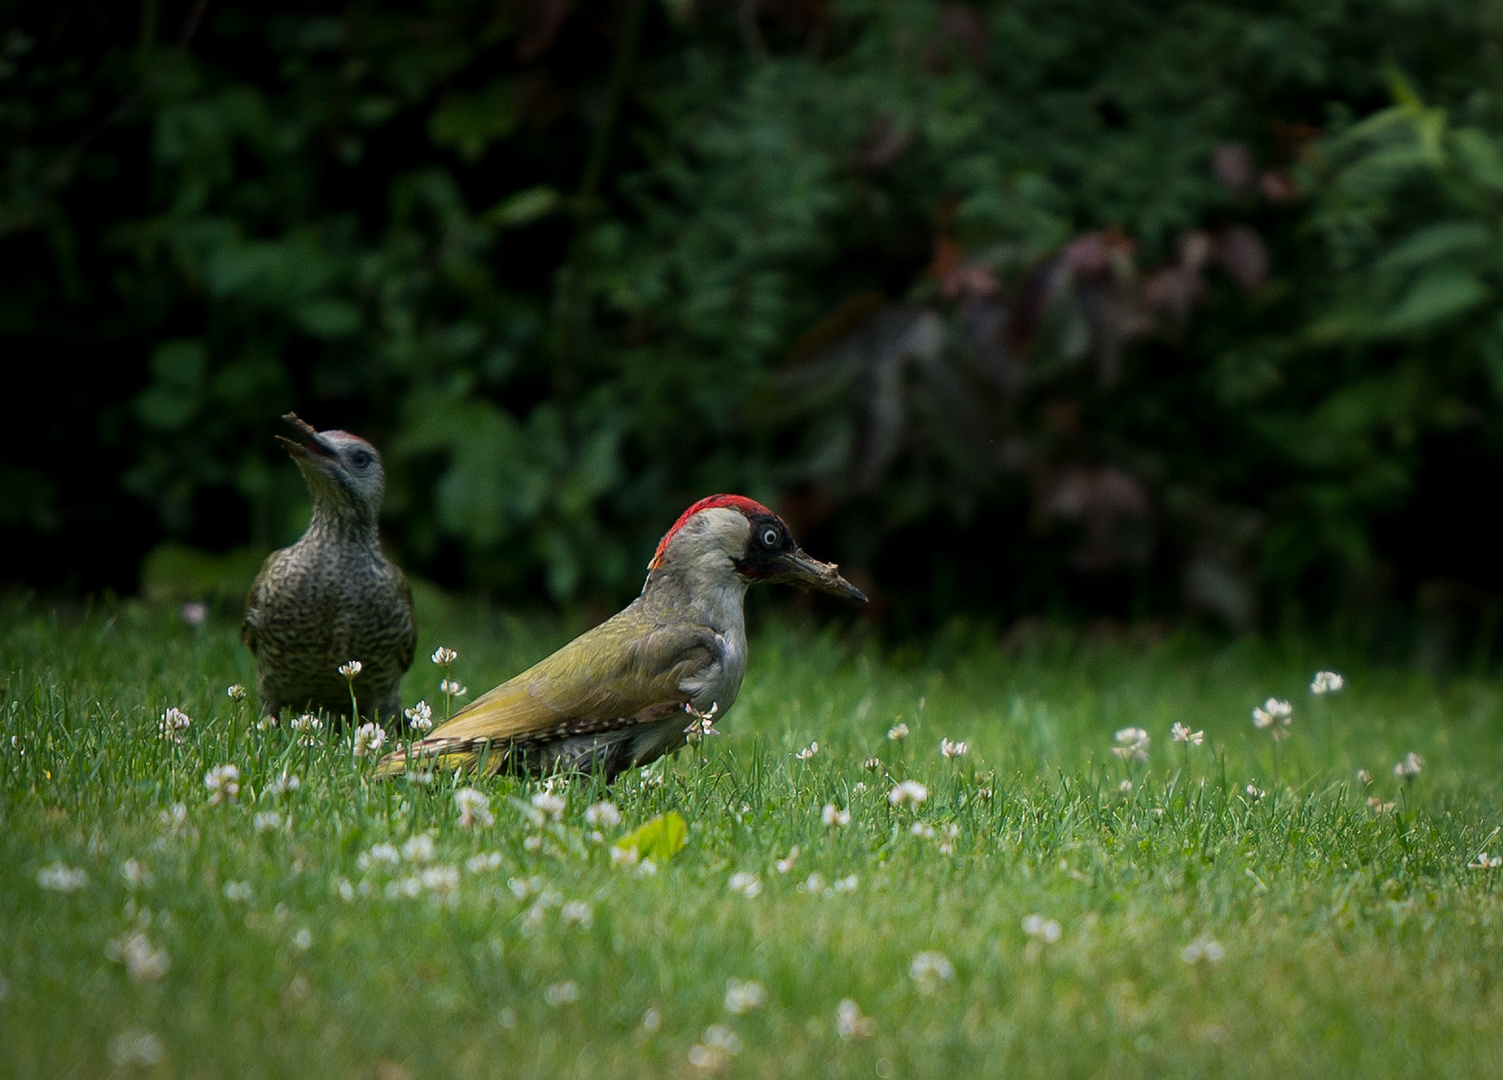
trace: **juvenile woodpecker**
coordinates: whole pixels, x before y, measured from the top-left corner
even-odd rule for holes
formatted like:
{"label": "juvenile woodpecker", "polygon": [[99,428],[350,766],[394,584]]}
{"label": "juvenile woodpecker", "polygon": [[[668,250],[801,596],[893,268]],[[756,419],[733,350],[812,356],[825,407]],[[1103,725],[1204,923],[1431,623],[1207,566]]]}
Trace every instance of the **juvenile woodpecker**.
{"label": "juvenile woodpecker", "polygon": [[[796,584],[860,601],[866,598],[830,565],[813,560],[795,544],[783,520],[759,503],[737,495],[715,495],[693,504],[657,545],[641,595],[621,612],[475,701],[410,748],[417,767],[460,768],[536,773],[575,769],[602,774],[607,780],[684,746],[691,731],[703,731],[731,709],[746,671],[747,651],[743,604],[747,585],[760,581]],[[405,747],[388,755],[378,770],[388,776],[405,772],[408,761]]]}
{"label": "juvenile woodpecker", "polygon": [[[335,716],[351,712],[351,688],[363,717],[396,718],[401,712],[399,681],[413,660],[416,638],[410,588],[402,572],[385,557],[379,546],[377,516],[384,492],[384,472],[379,454],[367,441],[339,430],[318,432],[291,412],[284,417],[297,438],[277,437],[299,466],[312,498],[312,521],[299,541],[268,556],[248,595],[241,637],[256,658],[258,688],[262,710],[275,716],[284,707],[322,709]],[[339,669],[349,661],[359,661],[359,671],[350,678]]]}

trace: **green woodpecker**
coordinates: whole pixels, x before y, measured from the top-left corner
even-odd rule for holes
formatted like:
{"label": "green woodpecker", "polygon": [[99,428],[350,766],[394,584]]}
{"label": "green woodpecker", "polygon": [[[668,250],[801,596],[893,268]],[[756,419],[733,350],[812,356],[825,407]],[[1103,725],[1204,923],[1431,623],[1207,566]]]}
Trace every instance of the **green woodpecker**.
{"label": "green woodpecker", "polygon": [[[684,746],[690,733],[705,730],[732,707],[747,667],[747,648],[743,604],[750,583],[784,581],[864,602],[863,594],[839,575],[836,566],[811,559],[794,542],[783,520],[760,504],[740,495],[715,495],[693,504],[658,543],[641,595],[624,610],[480,698],[410,748],[417,766],[539,773],[575,769],[602,774],[607,780]],[[378,771],[388,777],[407,770],[406,748],[388,754]]]}
{"label": "green woodpecker", "polygon": [[352,689],[361,715],[389,718],[401,716],[399,681],[413,660],[416,638],[410,588],[402,572],[381,553],[376,520],[385,488],[381,459],[369,442],[340,430],[318,432],[291,412],[283,418],[296,432],[296,440],[278,437],[300,468],[312,498],[312,521],[298,542],[268,556],[248,595],[242,638],[256,658],[258,690],[263,711],[275,716],[283,707],[322,709],[333,715],[350,714]]}

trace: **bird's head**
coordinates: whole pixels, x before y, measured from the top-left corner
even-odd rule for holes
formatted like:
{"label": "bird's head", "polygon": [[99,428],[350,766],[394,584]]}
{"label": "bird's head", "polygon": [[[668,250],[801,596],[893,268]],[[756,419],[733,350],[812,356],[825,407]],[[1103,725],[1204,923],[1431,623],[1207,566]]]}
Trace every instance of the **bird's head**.
{"label": "bird's head", "polygon": [[373,446],[363,439],[340,430],[317,431],[294,413],[288,413],[282,418],[295,432],[295,438],[277,437],[298,465],[307,482],[316,506],[325,505],[362,512],[374,521],[384,494],[385,477],[381,458]]}
{"label": "bird's head", "polygon": [[867,598],[839,574],[837,565],[814,560],[798,547],[782,519],[766,507],[744,496],[722,494],[707,497],[689,507],[662,538],[649,565],[649,575],[681,567],[690,572],[738,578],[743,582],[779,582],[792,584],[863,602]]}

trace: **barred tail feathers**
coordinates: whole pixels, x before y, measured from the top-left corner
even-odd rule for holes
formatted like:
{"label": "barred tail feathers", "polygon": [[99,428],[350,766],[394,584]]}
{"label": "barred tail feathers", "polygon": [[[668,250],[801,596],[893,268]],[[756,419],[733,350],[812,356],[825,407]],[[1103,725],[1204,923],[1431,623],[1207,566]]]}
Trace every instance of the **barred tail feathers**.
{"label": "barred tail feathers", "polygon": [[484,765],[489,772],[499,771],[505,760],[506,752],[493,746],[492,739],[465,739],[431,738],[412,743],[410,749],[412,761],[409,763],[409,747],[399,747],[387,755],[374,771],[377,778],[389,778],[406,774],[410,768],[425,768],[437,771],[472,771]]}

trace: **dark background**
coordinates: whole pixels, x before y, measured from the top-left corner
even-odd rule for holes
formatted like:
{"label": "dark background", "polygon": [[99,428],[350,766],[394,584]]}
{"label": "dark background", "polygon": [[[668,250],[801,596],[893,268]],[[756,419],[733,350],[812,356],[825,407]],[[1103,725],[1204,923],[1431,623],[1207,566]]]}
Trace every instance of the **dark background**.
{"label": "dark background", "polygon": [[561,0],[320,3],[147,0],[133,3],[0,3],[0,339],[7,419],[0,427],[0,532],[7,582],[59,597],[108,590],[232,606],[265,552],[296,537],[307,515],[301,480],[271,439],[285,410],[376,441],[391,476],[383,528],[393,554],[415,576],[505,603],[616,603],[636,592],[655,538],[692,499],[739,489],[780,509],[812,553],[839,560],[874,597],[873,616],[894,635],[922,632],[960,613],[1008,627],[1034,619],[1201,620],[1233,630],[1336,624],[1390,647],[1491,654],[1501,584],[1489,512],[1503,460],[1503,246],[1503,9],[1496,3],[1019,0],[989,5],[803,0]]}

